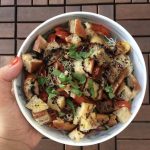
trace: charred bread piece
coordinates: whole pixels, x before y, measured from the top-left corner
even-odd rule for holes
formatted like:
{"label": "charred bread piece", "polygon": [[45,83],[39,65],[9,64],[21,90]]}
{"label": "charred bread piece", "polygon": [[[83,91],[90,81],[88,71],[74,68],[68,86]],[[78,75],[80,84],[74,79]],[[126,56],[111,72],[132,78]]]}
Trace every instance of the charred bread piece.
{"label": "charred bread piece", "polygon": [[33,50],[39,53],[41,53],[41,49],[42,50],[46,48],[48,43],[47,42],[41,35],[39,35],[36,40],[33,47]]}
{"label": "charred bread piece", "polygon": [[87,36],[84,28],[81,22],[81,20],[77,19],[73,19],[75,20],[71,20],[69,23],[70,29],[70,33],[76,34],[81,37],[84,38]]}
{"label": "charred bread piece", "polygon": [[35,113],[32,112],[33,118],[41,125],[47,124],[50,123],[51,119],[50,115],[48,114],[47,110],[43,110],[45,111],[42,111]]}
{"label": "charred bread piece", "polygon": [[30,73],[34,72],[35,71],[40,68],[43,63],[43,61],[32,57],[33,56],[29,53],[25,53],[27,54],[22,54],[22,58],[23,62],[24,65],[26,70]]}
{"label": "charred bread piece", "polygon": [[69,133],[69,137],[73,140],[77,142],[78,142],[83,138],[84,138],[85,135],[76,128],[77,129],[75,129]]}
{"label": "charred bread piece", "polygon": [[97,117],[96,115],[98,122],[100,122],[105,123],[109,121],[109,115],[103,114],[97,114]]}
{"label": "charred bread piece", "polygon": [[118,41],[116,44],[116,50],[115,54],[117,55],[121,54],[125,54],[129,52],[131,49],[131,48],[130,44],[126,41]]}
{"label": "charred bread piece", "polygon": [[73,124],[69,122],[63,122],[65,121],[59,118],[56,119],[58,120],[53,120],[53,126],[58,129],[59,129],[59,130],[70,131],[74,129],[76,125]]}
{"label": "charred bread piece", "polygon": [[140,90],[141,88],[139,83],[133,74],[130,74],[127,81],[129,86],[132,90],[132,94],[131,99],[135,97]]}
{"label": "charred bread piece", "polygon": [[84,70],[89,73],[92,74],[92,73],[94,66],[94,62],[95,64],[94,59],[88,58],[87,57],[84,61],[83,66],[84,66]]}
{"label": "charred bread piece", "polygon": [[83,63],[82,60],[78,60],[73,62],[74,68],[74,70],[76,73],[85,74],[85,72],[83,68],[82,63]]}
{"label": "charred bread piece", "polygon": [[102,45],[103,43],[104,45],[104,40],[99,36],[96,34],[95,34],[91,37],[90,42],[93,43],[97,43]]}
{"label": "charred bread piece", "polygon": [[81,38],[76,34],[73,34],[69,35],[69,36],[65,38],[66,42],[68,42],[72,44],[74,44],[78,46],[81,44]]}
{"label": "charred bread piece", "polygon": [[117,117],[118,121],[122,123],[126,123],[129,119],[131,117],[131,113],[127,107],[123,107],[121,108],[114,112],[114,113]]}
{"label": "charred bread piece", "polygon": [[127,100],[125,101],[129,101],[131,99],[132,93],[131,89],[123,82],[118,89],[116,93],[117,95],[118,96],[122,99]]}
{"label": "charred bread piece", "polygon": [[126,77],[128,76],[129,72],[128,68],[125,68],[120,74],[117,80],[116,81],[115,83],[114,81],[113,88],[113,92],[115,93],[118,88]]}
{"label": "charred bread piece", "polygon": [[29,100],[35,95],[39,95],[39,86],[37,81],[35,77],[31,74],[29,75],[28,75],[24,81],[24,87],[23,85],[25,95],[28,100]]}
{"label": "charred bread piece", "polygon": [[27,108],[31,110],[32,110],[33,113],[35,113],[43,111],[48,109],[48,105],[44,102],[43,101],[43,100],[39,98],[35,95],[34,95],[26,105]]}

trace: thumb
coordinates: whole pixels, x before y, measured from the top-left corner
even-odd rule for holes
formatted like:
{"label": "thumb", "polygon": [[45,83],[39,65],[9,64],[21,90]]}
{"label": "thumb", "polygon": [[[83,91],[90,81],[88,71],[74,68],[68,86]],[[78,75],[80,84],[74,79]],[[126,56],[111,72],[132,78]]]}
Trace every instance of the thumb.
{"label": "thumb", "polygon": [[21,58],[19,57],[15,57],[9,64],[1,68],[0,69],[0,80],[7,81],[5,82],[10,82],[15,78],[18,76],[22,69],[23,64]]}

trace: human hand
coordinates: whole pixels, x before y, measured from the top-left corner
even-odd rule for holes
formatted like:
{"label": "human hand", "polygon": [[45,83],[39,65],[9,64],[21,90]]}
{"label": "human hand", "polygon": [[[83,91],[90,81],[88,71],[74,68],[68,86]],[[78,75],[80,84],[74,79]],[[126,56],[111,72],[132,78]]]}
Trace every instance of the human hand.
{"label": "human hand", "polygon": [[32,149],[37,145],[40,140],[42,136],[30,126],[30,124],[26,121],[24,117],[21,113],[14,97],[12,94],[11,90],[12,86],[12,80],[21,72],[23,64],[21,58],[17,57],[11,62],[11,63],[1,68],[0,69],[0,147],[6,150],[8,149],[15,150],[27,150]]}

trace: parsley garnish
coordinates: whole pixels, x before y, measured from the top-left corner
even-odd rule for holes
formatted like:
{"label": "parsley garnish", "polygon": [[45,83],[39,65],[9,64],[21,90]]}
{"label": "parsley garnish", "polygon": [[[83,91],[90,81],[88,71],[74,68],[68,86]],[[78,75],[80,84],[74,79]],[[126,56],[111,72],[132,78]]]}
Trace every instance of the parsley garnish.
{"label": "parsley garnish", "polygon": [[52,87],[48,87],[47,86],[46,91],[48,95],[48,99],[51,99],[57,96],[58,92],[54,89]]}
{"label": "parsley garnish", "polygon": [[39,85],[43,85],[42,86],[48,82],[48,78],[43,76],[39,76],[38,79],[38,80]]}
{"label": "parsley garnish", "polygon": [[61,82],[69,83],[71,81],[72,77],[70,76],[66,76],[65,74],[60,71],[56,69],[54,69],[52,73],[53,75],[58,77]]}
{"label": "parsley garnish", "polygon": [[86,76],[84,74],[74,73],[73,72],[72,76],[79,81],[80,84],[84,84],[86,81]]}
{"label": "parsley garnish", "polygon": [[81,51],[77,51],[77,47],[74,45],[72,45],[69,49],[68,56],[69,54],[69,58],[70,57],[77,60],[80,59],[85,59],[91,56],[93,52],[93,50],[92,48],[89,52]]}
{"label": "parsley garnish", "polygon": [[88,85],[90,92],[91,96],[94,97],[95,95],[93,84],[93,80],[91,79],[88,80]]}
{"label": "parsley garnish", "polygon": [[75,107],[72,101],[70,100],[72,99],[67,99],[66,102],[68,106],[72,109],[74,116],[76,112],[75,110]]}
{"label": "parsley garnish", "polygon": [[83,95],[81,94],[83,93],[79,90],[81,89],[76,88],[72,88],[71,91],[73,93],[79,96]]}
{"label": "parsley garnish", "polygon": [[104,90],[105,90],[105,91],[108,95],[110,99],[114,98],[115,96],[113,92],[113,90],[112,86],[107,84]]}

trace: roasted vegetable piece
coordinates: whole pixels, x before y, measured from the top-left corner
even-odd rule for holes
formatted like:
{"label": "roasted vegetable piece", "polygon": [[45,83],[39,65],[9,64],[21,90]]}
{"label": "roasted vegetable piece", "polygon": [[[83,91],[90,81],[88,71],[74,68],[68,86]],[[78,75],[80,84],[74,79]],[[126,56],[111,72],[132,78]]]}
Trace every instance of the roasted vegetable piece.
{"label": "roasted vegetable piece", "polygon": [[27,76],[24,82],[24,87],[23,85],[24,89],[24,92],[27,99],[30,100],[32,97],[33,96],[36,94],[37,95],[39,95],[39,86],[37,81],[35,77],[36,76],[34,76],[31,74]]}
{"label": "roasted vegetable piece", "polygon": [[77,19],[73,20],[72,20],[69,22],[70,30],[71,33],[76,34],[81,37],[85,38],[86,37],[86,33],[84,28],[81,22],[81,20]]}
{"label": "roasted vegetable piece", "polygon": [[47,41],[40,35],[39,35],[36,40],[33,47],[33,50],[39,53],[41,53],[41,50],[44,50],[47,46]]}
{"label": "roasted vegetable piece", "polygon": [[115,101],[114,105],[115,109],[118,109],[123,107],[127,107],[129,110],[131,107],[131,103],[129,101],[125,100],[119,100]]}
{"label": "roasted vegetable piece", "polygon": [[57,27],[56,29],[55,27],[55,32],[56,30],[55,35],[64,40],[65,40],[65,38],[69,36],[69,33],[62,28],[61,27]]}
{"label": "roasted vegetable piece", "polygon": [[53,126],[58,129],[62,130],[69,131],[73,130],[75,127],[75,125],[68,122],[63,122],[65,121],[59,118],[56,119],[58,120],[53,120]]}
{"label": "roasted vegetable piece", "polygon": [[103,25],[97,24],[92,23],[91,25],[91,29],[97,33],[102,34],[109,37],[110,35],[110,31],[105,27]]}
{"label": "roasted vegetable piece", "polygon": [[49,123],[51,120],[51,118],[47,111],[48,110],[43,110],[45,111],[41,111],[36,113],[32,113],[34,119],[41,125],[43,125]]}
{"label": "roasted vegetable piece", "polygon": [[47,41],[48,43],[53,42],[56,40],[56,35],[54,34],[50,34],[48,37]]}
{"label": "roasted vegetable piece", "polygon": [[22,60],[26,70],[30,73],[31,73],[38,70],[41,66],[43,63],[43,61],[32,57],[31,53],[27,53],[22,55]]}
{"label": "roasted vegetable piece", "polygon": [[113,85],[113,92],[115,93],[118,88],[126,77],[128,76],[129,72],[128,68],[125,68],[120,74],[117,80]]}
{"label": "roasted vegetable piece", "polygon": [[69,95],[72,97],[77,104],[80,104],[84,102],[87,103],[92,103],[87,97],[83,96],[78,96],[74,94]]}
{"label": "roasted vegetable piece", "polygon": [[114,108],[112,100],[106,100],[102,101],[99,101],[96,103],[96,107],[99,113],[106,114],[112,113],[114,110]]}

